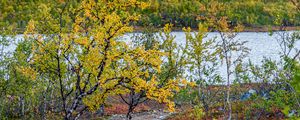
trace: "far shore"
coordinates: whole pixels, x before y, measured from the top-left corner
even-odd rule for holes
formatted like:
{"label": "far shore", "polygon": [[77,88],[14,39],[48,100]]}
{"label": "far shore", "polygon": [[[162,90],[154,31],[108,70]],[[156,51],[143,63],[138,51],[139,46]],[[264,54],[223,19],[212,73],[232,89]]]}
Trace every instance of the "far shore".
{"label": "far shore", "polygon": [[[256,26],[254,27],[244,27],[244,30],[239,32],[264,32],[279,31],[283,31],[282,27],[278,26]],[[148,27],[138,26],[132,26],[134,27],[133,32],[133,33],[137,33],[147,31],[145,30],[149,29]],[[284,31],[300,31],[300,26],[286,26],[284,29]],[[182,28],[184,27],[173,27],[172,30],[174,32],[182,32]],[[19,28],[14,31],[18,34],[23,34],[24,30],[25,29]],[[162,27],[152,27],[154,26],[150,27],[150,29],[155,30],[153,31],[158,31],[164,28]],[[195,28],[191,28],[193,32],[195,32],[199,29]],[[212,32],[214,31],[212,30],[211,30]]]}
{"label": "far shore", "polygon": [[[278,26],[271,26],[273,27],[267,26],[258,26],[254,27],[245,27],[243,31],[240,32],[262,32],[279,31],[298,31],[300,30],[300,26],[288,26],[284,27],[284,30],[282,27]],[[134,26],[134,32],[142,32],[146,30],[147,29],[149,28],[138,26]],[[181,32],[183,27],[173,27],[172,30],[176,32],[176,31]],[[197,31],[197,28],[192,28],[192,31]],[[154,30],[158,30],[163,28],[154,28]]]}

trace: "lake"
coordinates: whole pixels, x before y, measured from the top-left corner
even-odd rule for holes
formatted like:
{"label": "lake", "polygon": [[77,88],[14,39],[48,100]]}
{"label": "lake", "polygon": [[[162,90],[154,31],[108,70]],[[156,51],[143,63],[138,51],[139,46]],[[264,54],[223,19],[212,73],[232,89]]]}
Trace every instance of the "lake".
{"label": "lake", "polygon": [[[248,56],[245,60],[244,62],[248,62],[248,60],[251,60],[253,64],[260,65],[261,61],[265,58],[263,57],[269,58],[273,60],[279,61],[280,57],[279,53],[281,52],[281,49],[278,41],[276,40],[280,38],[279,34],[281,34],[284,32],[274,32],[271,36],[269,32],[240,32],[235,39],[237,39],[241,41],[249,41],[244,45],[247,47],[251,50]],[[185,44],[185,33],[183,32],[172,32],[171,34],[176,36],[175,41],[180,44]],[[219,33],[215,32],[211,32],[207,34],[207,38],[205,39],[211,39],[216,37],[217,41],[221,39]],[[226,77],[226,69],[225,65],[222,65],[218,70],[222,77]],[[131,34],[127,34],[123,37],[128,41],[130,41],[131,36],[135,35],[139,35],[142,33],[129,33]],[[296,47],[300,49],[300,41],[296,42]],[[292,51],[290,56],[294,56],[296,53]],[[286,33],[288,34],[292,34],[292,31],[288,32]]]}
{"label": "lake", "polygon": [[[255,64],[259,65],[263,59],[265,57],[269,58],[273,60],[279,61],[280,59],[279,53],[281,50],[278,41],[275,39],[280,37],[277,35],[283,33],[281,32],[276,32],[272,35],[271,35],[267,32],[240,32],[235,39],[237,39],[243,41],[249,41],[244,45],[247,47],[251,50],[248,56],[245,60],[245,62],[248,62],[248,58],[249,59]],[[185,33],[183,32],[172,32],[171,34],[176,36],[175,41],[180,44],[184,44],[185,42]],[[127,33],[129,34],[125,34],[122,38],[126,41],[130,41],[130,38],[134,35],[139,35],[142,33]],[[216,37],[218,41],[219,37],[220,37],[218,33],[214,32],[209,32],[206,39],[210,39]],[[224,65],[222,65],[218,71],[220,72],[221,76],[225,77],[226,71],[224,70],[226,70]],[[12,51],[15,49],[15,45],[12,45],[5,49],[7,51]],[[18,34],[17,39],[22,39],[23,35],[19,35]],[[296,47],[300,49],[300,44],[299,41],[296,45]],[[293,51],[291,55],[292,55],[296,54]],[[289,35],[293,32],[288,32]]]}

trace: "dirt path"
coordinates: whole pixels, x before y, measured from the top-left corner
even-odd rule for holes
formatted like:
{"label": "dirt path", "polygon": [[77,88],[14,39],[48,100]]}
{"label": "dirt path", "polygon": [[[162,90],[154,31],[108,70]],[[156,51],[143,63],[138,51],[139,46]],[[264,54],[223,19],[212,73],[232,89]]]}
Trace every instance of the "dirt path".
{"label": "dirt path", "polygon": [[[173,114],[173,113],[164,112],[161,110],[157,111],[155,110],[152,111],[144,112],[137,113],[133,113],[132,116],[132,120],[161,120],[165,119],[169,116]],[[120,115],[113,115],[108,119],[111,120],[126,120],[126,115],[122,115],[118,114]]]}

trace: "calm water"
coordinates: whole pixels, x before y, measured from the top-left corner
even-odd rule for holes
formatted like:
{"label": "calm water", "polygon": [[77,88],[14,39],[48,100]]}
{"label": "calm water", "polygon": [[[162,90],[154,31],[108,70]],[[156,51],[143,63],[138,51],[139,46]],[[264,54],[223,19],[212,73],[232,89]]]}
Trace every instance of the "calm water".
{"label": "calm water", "polygon": [[[253,64],[260,65],[261,61],[265,58],[263,57],[269,58],[273,60],[279,61],[280,57],[279,53],[281,52],[281,49],[277,40],[279,37],[278,33],[279,34],[283,33],[281,32],[277,32],[272,35],[271,35],[267,32],[240,32],[235,39],[237,39],[241,41],[249,41],[244,45],[247,47],[251,50],[246,59],[245,57],[244,63],[248,63],[248,60],[251,60]],[[173,33],[171,34],[176,36],[175,41],[180,44],[185,44],[185,36],[184,32],[171,32]],[[209,32],[206,39],[211,39],[216,37],[217,41],[221,39],[220,38],[219,34],[215,32],[211,32],[210,34]],[[218,70],[222,77],[226,77],[226,69],[225,65],[221,65],[219,69]],[[131,34],[127,34],[124,38],[129,41],[130,41],[131,36],[133,36],[132,32]],[[300,42],[298,42],[297,44],[296,42],[296,47],[300,49]],[[291,56],[295,55],[295,52],[291,52]],[[134,33],[138,35],[141,33]],[[293,32],[287,32],[290,34]]]}
{"label": "calm water", "polygon": [[[242,32],[237,35],[236,39],[240,40],[241,41],[249,41],[244,45],[252,50],[250,52],[247,59],[246,57],[245,61],[247,63],[249,58],[254,64],[260,64],[264,57],[271,58],[271,59],[279,61],[280,59],[279,55],[278,54],[281,50],[281,49],[278,42],[277,42],[276,38],[279,38],[278,33],[274,33],[271,37],[268,32]],[[184,32],[172,32],[171,34],[176,36],[175,41],[180,44],[184,44],[185,42],[185,36]],[[142,33],[128,33],[121,38],[125,40],[130,42],[130,38],[134,35],[139,35]],[[217,38],[218,41],[219,35],[220,34],[213,32],[210,33],[209,32],[206,39]],[[225,76],[225,67],[224,65],[220,67],[219,71],[222,76]],[[5,51],[12,51],[15,49],[15,45],[12,45],[5,49]],[[299,41],[296,45],[296,47],[300,49],[300,44]],[[23,35],[19,35],[18,37],[17,35],[17,39],[21,39]],[[296,54],[293,51],[291,55],[292,55]]]}
{"label": "calm water", "polygon": [[[276,38],[280,38],[279,37],[275,32],[272,36],[267,32],[240,32],[235,39],[237,39],[241,41],[249,41],[244,45],[247,47],[251,50],[248,58],[255,63],[260,63],[263,58],[265,57],[270,58],[275,60],[279,60],[279,56],[278,54],[281,50],[281,49],[278,42],[277,42]],[[171,34],[176,36],[175,41],[180,44],[184,44],[185,42],[185,36],[184,32],[172,32]],[[210,34],[209,32],[206,39],[211,39],[216,37],[217,41],[219,38],[219,34],[215,32],[211,32]],[[129,33],[131,34],[127,34],[124,36],[125,40],[130,41],[131,36],[133,36],[133,34],[138,35],[141,33]],[[300,43],[299,41],[296,45],[296,47],[300,49]],[[295,54],[294,51],[291,55]],[[288,33],[291,34],[291,32]]]}

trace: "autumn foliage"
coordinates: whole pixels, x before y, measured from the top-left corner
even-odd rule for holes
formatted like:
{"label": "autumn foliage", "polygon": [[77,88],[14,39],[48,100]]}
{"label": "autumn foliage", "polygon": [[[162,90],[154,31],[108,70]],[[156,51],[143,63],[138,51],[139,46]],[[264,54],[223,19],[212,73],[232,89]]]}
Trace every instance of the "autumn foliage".
{"label": "autumn foliage", "polygon": [[[296,31],[286,31],[289,25],[298,25],[300,3],[295,0],[281,0],[272,2],[260,0],[250,0],[246,1],[236,0],[113,0],[30,0],[26,1],[12,0],[1,0],[0,6],[0,119],[62,119],[69,120],[114,117],[113,114],[126,114],[126,119],[132,119],[133,113],[158,111],[164,114],[168,114],[168,119],[248,119],[275,118],[282,119],[286,118],[297,119],[300,111],[299,92],[300,68],[299,61],[300,51],[296,44],[300,39],[300,33]],[[258,25],[272,25],[279,28],[280,32],[269,32],[278,36],[277,41],[281,49],[278,55],[278,61],[265,58],[257,65],[247,58],[251,50],[246,47],[248,40],[240,40],[237,36],[243,31],[244,26],[251,27]],[[178,41],[173,33],[174,27],[181,30],[184,38]],[[125,38],[128,34],[133,35],[129,40]],[[239,8],[248,8],[243,11]]]}
{"label": "autumn foliage", "polygon": [[180,79],[170,80],[162,86],[157,76],[160,72],[162,62],[161,59],[166,53],[156,50],[145,50],[142,46],[132,47],[119,38],[127,32],[132,32],[131,22],[138,20],[139,15],[131,12],[129,9],[142,9],[148,6],[147,3],[134,0],[124,1],[114,0],[116,1],[102,1],[86,0],[81,2],[77,8],[73,8],[71,3],[65,2],[60,3],[62,7],[55,10],[56,16],[52,15],[52,8],[47,8],[45,4],[41,4],[40,15],[35,19],[30,20],[26,29],[25,34],[26,39],[32,41],[32,55],[29,59],[29,66],[19,66],[20,71],[24,76],[28,76],[35,80],[48,79],[46,80],[58,86],[62,104],[62,108],[65,114],[65,119],[76,119],[84,110],[96,111],[100,106],[106,102],[106,98],[110,96],[127,94],[131,91],[138,92],[144,92],[146,99],[156,100],[161,103],[166,103],[170,111],[174,111],[174,103],[169,99],[173,96],[174,92],[179,90]]}

